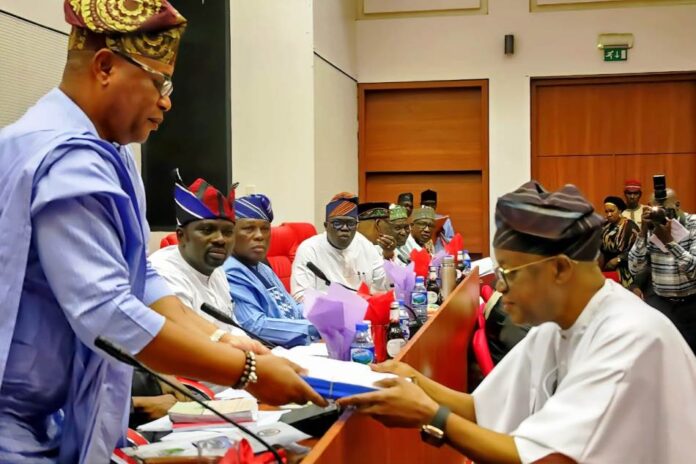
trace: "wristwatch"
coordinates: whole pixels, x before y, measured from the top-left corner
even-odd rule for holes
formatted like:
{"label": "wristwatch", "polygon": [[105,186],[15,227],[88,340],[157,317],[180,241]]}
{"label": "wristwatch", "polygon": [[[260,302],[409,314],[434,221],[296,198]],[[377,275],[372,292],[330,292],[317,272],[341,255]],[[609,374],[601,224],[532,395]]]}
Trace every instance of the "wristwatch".
{"label": "wristwatch", "polygon": [[438,410],[430,423],[422,426],[421,429],[421,438],[424,442],[440,448],[445,441],[445,427],[447,419],[450,413],[450,409],[444,406],[440,406]]}

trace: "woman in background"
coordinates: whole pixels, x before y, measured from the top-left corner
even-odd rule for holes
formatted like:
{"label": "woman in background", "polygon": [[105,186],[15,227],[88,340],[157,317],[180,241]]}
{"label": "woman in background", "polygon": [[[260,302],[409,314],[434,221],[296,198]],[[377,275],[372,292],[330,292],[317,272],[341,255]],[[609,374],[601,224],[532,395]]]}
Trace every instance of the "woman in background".
{"label": "woman in background", "polygon": [[639,229],[635,223],[620,214],[627,208],[624,200],[615,196],[608,196],[604,201],[605,216],[608,222],[603,226],[600,263],[603,272],[617,271],[622,286],[632,290],[635,286],[633,277],[628,268],[628,254],[637,237]]}

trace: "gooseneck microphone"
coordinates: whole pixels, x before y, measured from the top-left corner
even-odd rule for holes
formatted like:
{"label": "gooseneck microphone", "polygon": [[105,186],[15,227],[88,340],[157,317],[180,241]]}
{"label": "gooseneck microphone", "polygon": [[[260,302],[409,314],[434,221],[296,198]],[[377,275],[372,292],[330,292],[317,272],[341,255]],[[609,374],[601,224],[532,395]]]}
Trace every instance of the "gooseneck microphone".
{"label": "gooseneck microphone", "polygon": [[193,401],[197,403],[207,410],[211,412],[224,421],[234,426],[255,439],[270,451],[279,464],[283,464],[283,460],[277,450],[264,440],[252,432],[247,428],[230,419],[212,407],[197,398],[190,392],[186,388],[182,388],[161,375],[155,372],[143,364],[135,358],[108,340],[103,337],[97,337],[95,340],[95,346],[119,361],[134,367],[142,369],[152,375],[160,381],[166,384]]}
{"label": "gooseneck microphone", "polygon": [[238,328],[251,338],[259,342],[268,348],[272,349],[279,345],[267,340],[245,329],[239,324],[229,315],[217,308],[207,303],[203,303],[200,308],[204,312],[217,320],[221,322]]}
{"label": "gooseneck microphone", "polygon": [[[314,262],[309,261],[306,265],[309,270],[318,278],[324,282],[328,286],[330,286],[332,282],[328,278],[324,272],[313,263]],[[345,288],[345,289],[357,292],[357,290],[340,283],[336,282],[339,285]]]}
{"label": "gooseneck microphone", "polygon": [[310,271],[315,274],[315,276],[322,280],[328,286],[330,286],[331,282],[327,277],[313,262],[309,261],[306,265]]}

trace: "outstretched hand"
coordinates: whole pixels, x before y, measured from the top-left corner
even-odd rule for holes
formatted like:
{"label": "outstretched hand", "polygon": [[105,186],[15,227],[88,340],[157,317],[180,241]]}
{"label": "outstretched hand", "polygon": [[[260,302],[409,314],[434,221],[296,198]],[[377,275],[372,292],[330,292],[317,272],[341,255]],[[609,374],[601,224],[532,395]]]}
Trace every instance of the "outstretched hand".
{"label": "outstretched hand", "polygon": [[374,384],[382,389],[377,391],[338,399],[337,403],[342,407],[354,407],[359,413],[368,414],[388,427],[417,428],[429,423],[435,415],[439,407],[437,403],[432,399],[418,386],[404,378],[394,378],[380,381]]}

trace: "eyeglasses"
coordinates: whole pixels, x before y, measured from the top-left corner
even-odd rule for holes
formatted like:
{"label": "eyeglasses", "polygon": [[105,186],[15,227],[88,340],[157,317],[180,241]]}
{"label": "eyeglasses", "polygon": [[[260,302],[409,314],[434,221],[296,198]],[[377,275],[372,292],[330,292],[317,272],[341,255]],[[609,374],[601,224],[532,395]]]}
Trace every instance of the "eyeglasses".
{"label": "eyeglasses", "polygon": [[507,278],[516,272],[522,269],[536,265],[554,259],[560,255],[556,255],[545,258],[512,268],[508,269],[504,269],[499,266],[495,266],[494,271],[495,275],[498,282],[496,285],[499,292],[504,293],[509,290],[509,283]]}
{"label": "eyeglasses", "polygon": [[119,50],[112,50],[113,52],[125,60],[147,72],[156,76],[161,80],[156,81],[155,85],[161,96],[162,97],[169,97],[173,92],[173,83],[170,76],[168,76],[135,59],[129,55]]}
{"label": "eyeglasses", "polygon": [[357,229],[358,221],[351,221],[335,220],[333,221],[329,221],[329,223],[333,229],[337,231],[344,229],[349,231],[353,231]]}
{"label": "eyeglasses", "polygon": [[423,229],[429,228],[427,229],[432,229],[436,226],[433,222],[429,221],[415,221],[412,226],[416,226]]}

